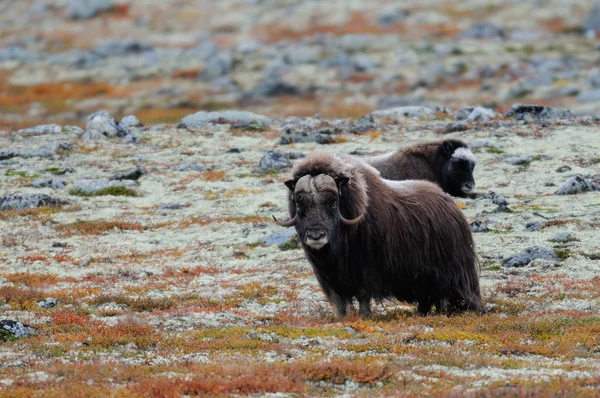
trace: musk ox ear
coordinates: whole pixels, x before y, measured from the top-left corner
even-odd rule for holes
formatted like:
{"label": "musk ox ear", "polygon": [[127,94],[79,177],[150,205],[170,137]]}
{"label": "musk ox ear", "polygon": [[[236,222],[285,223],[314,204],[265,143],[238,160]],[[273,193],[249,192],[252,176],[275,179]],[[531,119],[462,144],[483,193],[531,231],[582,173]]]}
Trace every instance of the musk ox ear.
{"label": "musk ox ear", "polygon": [[456,149],[453,143],[449,141],[445,141],[443,144],[443,151],[444,155],[446,158],[450,158]]}
{"label": "musk ox ear", "polygon": [[284,183],[292,193],[294,192],[296,183],[296,180],[292,179],[288,179],[290,180],[286,180]]}

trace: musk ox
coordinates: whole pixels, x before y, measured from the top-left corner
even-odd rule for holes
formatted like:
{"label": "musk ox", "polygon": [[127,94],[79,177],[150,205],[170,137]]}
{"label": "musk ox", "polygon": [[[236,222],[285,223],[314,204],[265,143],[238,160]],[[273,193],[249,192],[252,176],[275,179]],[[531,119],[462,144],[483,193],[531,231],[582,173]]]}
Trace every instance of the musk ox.
{"label": "musk ox", "polygon": [[462,213],[453,200],[436,185],[427,181],[392,181],[381,179],[378,172],[359,158],[339,156],[328,153],[314,153],[294,165],[292,178],[284,183],[289,189],[289,210],[291,219],[285,222],[275,221],[282,226],[295,226],[306,256],[326,296],[335,307],[337,316],[344,316],[353,299],[357,299],[361,316],[371,315],[370,301],[392,298],[418,304],[418,313],[428,314],[434,305],[439,313],[447,313],[482,309],[479,285],[479,264],[470,229]]}
{"label": "musk ox", "polygon": [[471,193],[475,186],[473,175],[475,164],[475,158],[467,144],[459,140],[451,139],[441,141],[418,144],[403,148],[390,153],[365,159],[370,164],[380,172],[382,178],[393,180],[407,180],[411,179],[426,180],[436,183],[446,192],[453,196],[460,197],[473,197],[478,195]]}

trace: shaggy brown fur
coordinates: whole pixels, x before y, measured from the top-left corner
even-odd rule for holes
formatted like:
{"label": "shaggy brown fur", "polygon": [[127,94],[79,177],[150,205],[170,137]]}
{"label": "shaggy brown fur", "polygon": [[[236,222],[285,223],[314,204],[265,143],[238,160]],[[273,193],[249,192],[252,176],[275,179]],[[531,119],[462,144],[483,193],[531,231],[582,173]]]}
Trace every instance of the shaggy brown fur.
{"label": "shaggy brown fur", "polygon": [[[425,181],[388,181],[380,179],[377,171],[360,159],[336,156],[328,153],[314,153],[294,165],[293,178],[285,183],[290,188],[289,209],[306,255],[325,294],[336,307],[337,314],[343,316],[354,298],[359,300],[361,314],[370,315],[370,299],[380,300],[390,298],[418,303],[418,312],[426,314],[434,304],[438,312],[451,312],[482,309],[479,285],[478,261],[470,229],[462,213],[451,198],[432,183]],[[327,244],[317,249],[307,243],[316,234],[320,239],[324,233]],[[357,225],[347,225],[341,222],[339,217],[354,218],[365,215]],[[338,196],[330,193],[337,190]]]}
{"label": "shaggy brown fur", "polygon": [[364,159],[380,172],[382,178],[393,180],[407,180],[411,179],[426,180],[436,183],[446,192],[454,196],[462,197],[471,196],[462,190],[462,184],[468,180],[473,182],[472,169],[461,178],[461,170],[453,170],[448,167],[453,153],[456,149],[469,147],[462,141],[454,139],[440,141],[423,143],[409,146],[384,155]]}

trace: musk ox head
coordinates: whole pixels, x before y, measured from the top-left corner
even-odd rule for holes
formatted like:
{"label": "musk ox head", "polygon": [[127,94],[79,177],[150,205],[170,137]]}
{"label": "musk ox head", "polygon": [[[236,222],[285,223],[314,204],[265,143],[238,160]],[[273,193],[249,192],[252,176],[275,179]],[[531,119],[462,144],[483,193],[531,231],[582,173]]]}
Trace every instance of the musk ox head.
{"label": "musk ox head", "polygon": [[473,171],[475,166],[475,157],[469,148],[462,143],[451,141],[445,141],[442,146],[443,157],[445,161],[442,168],[443,189],[454,196],[463,197],[470,193],[476,186],[473,175]]}
{"label": "musk ox head", "polygon": [[334,245],[343,229],[358,224],[364,217],[368,201],[368,197],[366,193],[366,183],[362,175],[354,173],[354,168],[337,157],[329,154],[321,154],[310,158],[295,167],[293,178],[284,182],[290,191],[289,200],[290,220],[285,222],[275,221],[282,226],[295,226],[300,240],[305,248],[309,250],[320,250],[328,245]]}

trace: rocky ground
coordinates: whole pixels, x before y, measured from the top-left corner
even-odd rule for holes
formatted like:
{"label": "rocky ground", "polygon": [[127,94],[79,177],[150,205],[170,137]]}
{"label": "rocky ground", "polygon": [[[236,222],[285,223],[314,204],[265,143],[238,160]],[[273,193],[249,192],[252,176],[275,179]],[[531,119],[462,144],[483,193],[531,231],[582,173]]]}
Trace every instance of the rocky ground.
{"label": "rocky ground", "polygon": [[[257,1],[6,1],[0,4],[0,396],[81,396],[284,395],[505,396],[598,396],[600,387],[600,245],[597,238],[600,219],[600,74],[596,31],[600,30],[600,8],[585,1],[557,0],[509,4],[480,0],[399,6],[394,2]],[[335,319],[291,230],[275,226],[270,216],[286,217],[286,178],[293,163],[315,149],[364,156],[383,153],[408,144],[447,137],[468,141],[478,160],[475,175],[480,198],[456,200],[472,227],[482,264],[481,281],[487,314],[418,317],[408,303],[386,302],[375,306],[373,319]]]}
{"label": "rocky ground", "polygon": [[[5,341],[0,347],[0,381],[7,396],[36,394],[128,395],[261,394],[271,392],[320,394],[489,395],[598,395],[600,301],[598,228],[600,203],[600,150],[594,118],[572,118],[566,110],[516,106],[509,116],[495,115],[475,121],[473,115],[494,114],[488,109],[458,111],[412,107],[371,114],[357,120],[290,119],[281,121],[245,112],[201,113],[184,118],[178,125],[126,126],[103,112],[89,115],[86,128],[52,125],[1,133],[0,247],[0,297]],[[282,184],[293,161],[316,149],[366,156],[440,137],[458,137],[469,142],[477,156],[476,179],[481,198],[457,200],[473,228],[482,264],[481,280],[487,314],[418,317],[407,303],[388,302],[376,306],[374,319],[361,319],[355,314],[343,321],[336,320],[293,236],[293,231],[276,226],[269,217],[286,215],[286,187]]]}

